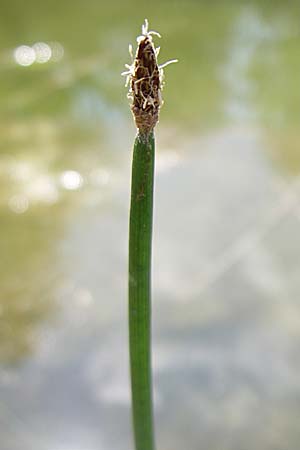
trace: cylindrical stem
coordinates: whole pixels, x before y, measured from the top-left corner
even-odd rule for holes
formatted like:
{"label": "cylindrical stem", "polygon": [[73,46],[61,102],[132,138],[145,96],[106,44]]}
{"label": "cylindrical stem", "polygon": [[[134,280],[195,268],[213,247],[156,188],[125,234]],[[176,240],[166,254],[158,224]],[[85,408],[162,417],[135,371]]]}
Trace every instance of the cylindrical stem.
{"label": "cylindrical stem", "polygon": [[153,412],[152,401],[151,347],[151,257],[152,235],[154,162],[155,158],[155,143],[153,131],[147,136],[137,135],[134,145],[133,154],[129,236],[129,335],[130,357],[132,404],[133,424],[136,450],[154,450]]}

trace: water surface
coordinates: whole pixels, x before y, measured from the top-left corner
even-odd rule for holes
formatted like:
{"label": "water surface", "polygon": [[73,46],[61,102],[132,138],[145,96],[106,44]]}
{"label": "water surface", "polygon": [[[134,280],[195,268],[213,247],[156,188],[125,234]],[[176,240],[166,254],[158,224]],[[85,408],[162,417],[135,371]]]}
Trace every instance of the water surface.
{"label": "water surface", "polygon": [[180,62],[166,69],[165,102],[157,132],[157,145],[153,277],[153,337],[156,425],[158,449],[297,450],[299,439],[300,387],[299,376],[300,310],[299,173],[300,167],[299,2],[177,1],[154,1],[150,7],[137,1],[114,2],[22,2],[15,0],[1,4],[0,85],[0,213],[1,217],[0,358],[0,450],[132,450],[129,399],[126,284],[128,215],[131,147],[135,132],[120,74],[129,58],[128,43],[134,42],[145,16],[162,35],[160,62],[177,57]]}

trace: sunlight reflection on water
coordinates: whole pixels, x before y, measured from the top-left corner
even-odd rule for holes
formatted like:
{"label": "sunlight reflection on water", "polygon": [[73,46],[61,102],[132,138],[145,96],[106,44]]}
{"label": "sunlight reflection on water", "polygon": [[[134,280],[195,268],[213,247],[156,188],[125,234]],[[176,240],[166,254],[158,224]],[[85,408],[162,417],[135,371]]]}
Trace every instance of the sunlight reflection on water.
{"label": "sunlight reflection on water", "polygon": [[83,179],[80,173],[74,170],[69,170],[64,172],[63,172],[60,178],[61,185],[66,189],[69,190],[75,190],[80,189],[80,188],[83,184]]}
{"label": "sunlight reflection on water", "polygon": [[19,194],[21,195],[16,195],[11,197],[9,200],[8,205],[11,210],[12,211],[17,214],[22,214],[26,212],[28,210],[29,206],[29,201],[27,197],[26,196]]}
{"label": "sunlight reflection on water", "polygon": [[26,45],[21,45],[21,46],[15,49],[14,52],[14,57],[17,64],[24,66],[29,66],[35,62],[36,58],[36,54],[33,48],[30,47]]}
{"label": "sunlight reflection on water", "polygon": [[19,65],[26,67],[30,66],[34,63],[44,64],[50,61],[57,62],[63,58],[64,52],[63,46],[57,42],[53,42],[48,44],[44,42],[38,42],[30,46],[26,45],[22,45],[16,48],[13,52],[15,62]]}

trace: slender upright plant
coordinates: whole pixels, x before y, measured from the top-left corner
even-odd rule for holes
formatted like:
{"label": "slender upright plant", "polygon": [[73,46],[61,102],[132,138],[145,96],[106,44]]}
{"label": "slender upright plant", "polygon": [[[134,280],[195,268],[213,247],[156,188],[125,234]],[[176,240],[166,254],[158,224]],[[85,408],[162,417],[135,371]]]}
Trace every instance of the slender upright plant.
{"label": "slender upright plant", "polygon": [[135,57],[133,57],[131,45],[129,49],[132,59],[132,65],[126,65],[128,70],[122,74],[127,76],[127,83],[130,87],[128,96],[131,100],[131,109],[136,123],[137,131],[133,149],[130,217],[129,230],[129,337],[133,425],[136,450],[154,450],[153,410],[152,399],[151,346],[151,259],[152,237],[153,197],[155,151],[154,128],[158,121],[160,107],[162,103],[161,95],[163,72],[161,68],[174,60],[159,67],[157,60],[159,50],[154,47],[152,35],[160,36],[155,31],[148,31],[148,23],[146,19],[142,29],[142,35],[137,38],[138,45]]}

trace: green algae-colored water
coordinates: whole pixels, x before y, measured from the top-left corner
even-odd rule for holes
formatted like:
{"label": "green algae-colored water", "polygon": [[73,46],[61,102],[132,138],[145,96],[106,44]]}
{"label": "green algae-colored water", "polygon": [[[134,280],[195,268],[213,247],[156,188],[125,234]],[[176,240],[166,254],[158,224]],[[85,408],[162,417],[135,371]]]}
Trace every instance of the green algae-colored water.
{"label": "green algae-colored water", "polygon": [[0,277],[0,450],[128,450],[133,448],[130,425],[126,296],[128,216],[131,148],[135,132],[130,114],[121,72],[129,60],[128,43],[133,42],[145,17],[162,36],[160,62],[177,57],[180,63],[166,68],[165,102],[157,132],[157,173],[155,212],[153,278],[153,336],[156,427],[159,450],[267,450],[298,449],[300,401],[299,359],[300,329],[300,199],[300,153],[299,24],[300,6],[298,1],[163,1],[145,2],[127,1],[47,2],[6,0],[1,3],[0,32],[0,224]]}

